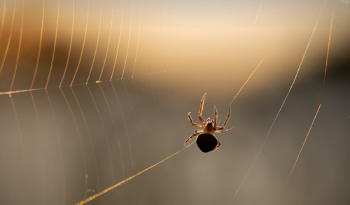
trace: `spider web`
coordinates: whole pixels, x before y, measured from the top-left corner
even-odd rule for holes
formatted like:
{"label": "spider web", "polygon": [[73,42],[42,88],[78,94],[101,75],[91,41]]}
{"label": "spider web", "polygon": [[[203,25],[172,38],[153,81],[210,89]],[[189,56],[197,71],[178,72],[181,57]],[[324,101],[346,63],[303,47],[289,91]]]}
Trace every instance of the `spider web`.
{"label": "spider web", "polygon": [[[3,0],[1,4],[1,54],[0,75],[3,80],[0,95],[2,110],[1,122],[2,126],[1,161],[4,168],[0,171],[7,188],[0,191],[3,204],[177,204],[212,204],[218,201],[241,204],[252,203],[256,200],[263,199],[263,204],[276,204],[287,201],[294,202],[301,200],[306,204],[311,200],[300,193],[318,185],[314,181],[309,187],[302,183],[309,175],[304,173],[326,167],[318,164],[298,170],[304,149],[308,149],[309,138],[325,136],[317,123],[322,115],[324,120],[333,115],[321,113],[327,108],[337,112],[337,101],[321,107],[329,98],[313,97],[302,109],[304,113],[293,114],[292,110],[301,105],[298,99],[307,97],[314,90],[326,91],[326,75],[332,77],[332,66],[328,62],[332,54],[335,23],[334,10],[329,18],[319,15],[308,40],[297,70],[291,85],[287,82],[277,89],[279,94],[269,91],[263,93],[272,97],[269,101],[254,102],[247,96],[256,94],[249,87],[251,82],[265,77],[269,60],[266,56],[260,56],[247,68],[236,89],[228,98],[216,94],[210,95],[204,113],[211,116],[207,108],[218,101],[221,113],[230,105],[233,109],[231,124],[235,126],[234,135],[221,138],[223,146],[219,152],[204,155],[191,146],[183,147],[183,141],[192,131],[185,118],[186,111],[197,109],[201,92],[197,90],[189,95],[174,94],[151,83],[152,79],[167,74],[168,70],[141,73],[139,63],[143,53],[142,18],[131,11],[121,2],[104,13],[103,7],[95,8],[98,3],[94,1],[56,1],[52,5],[45,1],[40,2],[39,33],[36,37],[37,45],[32,60],[28,62],[26,47],[28,30],[25,23],[27,3],[21,0],[11,1]],[[306,59],[321,18],[328,23],[326,45],[322,48],[325,52],[325,63],[322,71],[323,75],[310,85],[313,87],[304,92],[299,91],[294,86],[304,64],[308,65]],[[326,145],[318,141],[307,154],[306,160],[312,163],[320,159],[333,159],[318,152]],[[256,26],[263,21],[265,1],[256,1],[252,23]],[[339,140],[348,134],[342,115],[337,115],[337,125],[327,124],[331,128],[339,126],[345,129],[337,133]],[[50,11],[55,12],[53,32],[46,30]],[[282,134],[289,127],[298,130],[289,134]],[[340,196],[343,201],[349,199],[339,194],[334,194],[328,200]],[[265,117],[253,116],[253,108]],[[23,69],[25,63],[35,65],[30,69]],[[319,172],[314,180],[328,175]],[[60,41],[67,37],[63,51]],[[343,184],[339,182],[330,185],[342,188]],[[288,107],[281,112],[293,92]],[[284,149],[288,150],[276,158],[275,152],[281,153]],[[146,81],[138,81],[138,77],[146,77]],[[318,194],[325,192],[330,189],[318,190]],[[268,189],[262,191],[264,184],[268,184]],[[305,87],[310,84],[303,83],[299,87]],[[340,87],[334,86],[331,91],[335,91]],[[280,136],[289,141],[284,143]],[[316,130],[313,137],[312,127]],[[91,25],[98,25],[91,30]],[[65,22],[66,17],[72,21]],[[267,126],[268,134],[264,135]]]}

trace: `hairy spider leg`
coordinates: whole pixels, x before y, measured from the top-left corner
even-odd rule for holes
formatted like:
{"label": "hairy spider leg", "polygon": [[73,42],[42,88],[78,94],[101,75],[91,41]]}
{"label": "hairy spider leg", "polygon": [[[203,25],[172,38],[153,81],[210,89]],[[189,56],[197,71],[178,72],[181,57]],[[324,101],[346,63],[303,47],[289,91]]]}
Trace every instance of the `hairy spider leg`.
{"label": "hairy spider leg", "polygon": [[203,125],[196,123],[194,123],[192,118],[191,115],[190,111],[187,115],[188,118],[192,126],[200,128],[203,128]]}
{"label": "hairy spider leg", "polygon": [[224,130],[220,130],[214,131],[217,133],[225,133],[233,129],[231,128]]}
{"label": "hairy spider leg", "polygon": [[193,134],[185,140],[184,146],[185,145],[186,147],[186,145],[189,141],[190,140],[194,137],[200,135],[197,133],[195,133]]}
{"label": "hairy spider leg", "polygon": [[221,130],[225,129],[226,126],[230,118],[231,112],[231,107],[229,107],[229,111],[225,120],[224,124],[222,126],[218,126],[217,125],[216,130]]}
{"label": "hairy spider leg", "polygon": [[198,130],[195,130],[195,133],[191,135],[191,136],[186,139],[184,144],[186,147],[186,145],[189,141],[190,140],[194,137],[199,135],[200,134],[204,133]]}
{"label": "hairy spider leg", "polygon": [[204,124],[205,124],[205,120],[202,118],[202,114],[204,106],[204,104],[207,93],[204,93],[201,99],[200,106],[199,110],[198,115],[199,120]]}
{"label": "hairy spider leg", "polygon": [[217,145],[215,150],[217,150],[221,145],[220,141],[217,139],[218,144]]}
{"label": "hairy spider leg", "polygon": [[217,125],[218,119],[218,112],[216,106],[214,106],[214,128],[215,130]]}

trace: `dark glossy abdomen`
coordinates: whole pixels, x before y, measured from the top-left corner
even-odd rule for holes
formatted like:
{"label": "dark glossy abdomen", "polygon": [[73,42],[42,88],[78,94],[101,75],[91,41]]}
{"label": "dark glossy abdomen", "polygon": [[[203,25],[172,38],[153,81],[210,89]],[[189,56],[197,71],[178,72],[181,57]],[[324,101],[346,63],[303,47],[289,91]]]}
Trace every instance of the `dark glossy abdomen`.
{"label": "dark glossy abdomen", "polygon": [[200,134],[197,139],[196,142],[201,151],[205,152],[209,152],[214,150],[216,147],[218,143],[217,139],[213,135],[209,134]]}

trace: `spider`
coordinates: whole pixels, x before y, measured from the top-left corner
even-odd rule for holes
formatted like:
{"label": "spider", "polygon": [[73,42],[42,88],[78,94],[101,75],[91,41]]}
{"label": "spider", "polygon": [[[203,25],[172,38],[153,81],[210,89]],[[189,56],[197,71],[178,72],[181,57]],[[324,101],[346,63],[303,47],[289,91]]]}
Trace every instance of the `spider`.
{"label": "spider", "polygon": [[190,111],[187,115],[188,118],[192,126],[200,128],[203,128],[200,130],[195,130],[194,134],[193,134],[185,140],[185,146],[192,138],[196,136],[196,142],[201,151],[206,152],[214,151],[214,150],[218,149],[221,145],[221,143],[217,139],[214,134],[215,133],[225,133],[232,129],[230,128],[225,130],[225,128],[230,118],[231,109],[230,107],[225,121],[223,125],[221,126],[217,125],[218,121],[218,114],[216,106],[214,106],[214,119],[212,120],[209,118],[205,121],[202,116],[203,109],[206,96],[206,93],[204,93],[201,99],[198,115],[198,117],[202,124],[200,124],[193,122]]}

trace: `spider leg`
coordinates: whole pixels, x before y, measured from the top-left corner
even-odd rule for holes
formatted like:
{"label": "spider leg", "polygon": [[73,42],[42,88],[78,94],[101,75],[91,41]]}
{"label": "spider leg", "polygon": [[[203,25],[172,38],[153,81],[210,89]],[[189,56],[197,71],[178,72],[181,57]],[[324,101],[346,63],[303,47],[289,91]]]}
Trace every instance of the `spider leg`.
{"label": "spider leg", "polygon": [[216,148],[219,148],[221,145],[220,141],[218,140],[217,139],[218,143]]}
{"label": "spider leg", "polygon": [[231,128],[224,130],[217,130],[214,132],[219,133],[225,133],[233,129]]}
{"label": "spider leg", "polygon": [[188,118],[192,126],[200,128],[203,128],[203,125],[196,123],[194,123],[192,118],[191,115],[190,111],[187,115]]}
{"label": "spider leg", "polygon": [[231,111],[231,107],[229,107],[229,111],[225,120],[224,124],[222,126],[218,126],[217,125],[216,130],[221,130],[225,129],[226,126],[230,118]]}
{"label": "spider leg", "polygon": [[194,134],[193,134],[185,140],[184,145],[185,147],[187,143],[194,137],[200,134],[200,132],[199,134],[197,130],[196,129]]}
{"label": "spider leg", "polygon": [[214,130],[216,128],[218,119],[218,112],[216,106],[214,106]]}
{"label": "spider leg", "polygon": [[207,93],[204,93],[201,99],[200,106],[199,110],[198,115],[199,120],[204,124],[205,124],[205,120],[202,118],[202,114],[204,106],[204,104],[206,96]]}
{"label": "spider leg", "polygon": [[221,145],[220,141],[218,139],[217,141],[218,143],[214,150],[214,151],[218,149]]}

